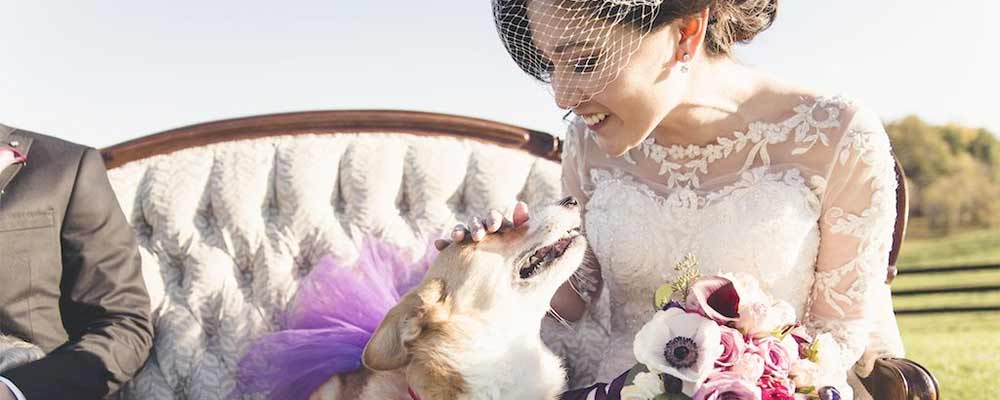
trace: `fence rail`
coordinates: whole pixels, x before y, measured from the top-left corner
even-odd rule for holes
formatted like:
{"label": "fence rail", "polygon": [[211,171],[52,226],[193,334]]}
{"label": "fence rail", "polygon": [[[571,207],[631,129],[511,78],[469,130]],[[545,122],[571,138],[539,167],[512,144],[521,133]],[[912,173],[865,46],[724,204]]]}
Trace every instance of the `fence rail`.
{"label": "fence rail", "polygon": [[893,311],[897,315],[931,314],[942,313],[964,313],[987,312],[995,312],[1000,311],[1000,306],[983,306],[981,307],[944,307],[915,309],[901,309]]}
{"label": "fence rail", "polygon": [[[967,286],[944,286],[895,290],[891,292],[894,298],[899,297],[911,298],[915,296],[925,296],[932,299],[937,295],[942,295],[966,293],[985,293],[1000,292],[1000,282],[981,282],[980,284]],[[1000,264],[990,264],[986,265],[969,265],[904,268],[899,271],[899,275],[906,276],[925,274],[941,274],[946,282],[948,276],[955,273],[986,271],[1000,271]],[[1000,304],[993,305],[936,307],[934,306],[915,308],[896,309],[895,314],[900,315],[954,313],[1000,312]]]}
{"label": "fence rail", "polygon": [[899,269],[899,275],[923,274],[934,273],[949,273],[973,271],[994,270],[1000,270],[1000,264],[991,264],[987,265],[973,265],[963,266],[941,267],[924,267]]}

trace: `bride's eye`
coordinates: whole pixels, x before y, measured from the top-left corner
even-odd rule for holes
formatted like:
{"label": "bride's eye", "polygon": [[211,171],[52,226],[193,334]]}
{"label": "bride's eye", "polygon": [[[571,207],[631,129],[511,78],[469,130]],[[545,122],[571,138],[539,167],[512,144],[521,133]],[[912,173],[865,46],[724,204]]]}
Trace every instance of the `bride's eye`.
{"label": "bride's eye", "polygon": [[591,56],[575,60],[573,65],[574,71],[578,73],[590,73],[596,71],[598,67],[599,63],[599,57],[595,56]]}

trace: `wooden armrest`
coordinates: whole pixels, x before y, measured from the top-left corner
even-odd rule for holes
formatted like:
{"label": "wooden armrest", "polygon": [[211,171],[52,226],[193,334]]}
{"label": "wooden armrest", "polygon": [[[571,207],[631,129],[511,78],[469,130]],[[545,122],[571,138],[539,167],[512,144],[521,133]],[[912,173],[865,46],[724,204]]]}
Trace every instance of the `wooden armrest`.
{"label": "wooden armrest", "polygon": [[925,368],[919,364],[910,360],[899,358],[884,358],[876,361],[873,371],[867,378],[863,378],[862,382],[874,399],[881,400],[937,400],[939,395],[939,386],[935,377]]}

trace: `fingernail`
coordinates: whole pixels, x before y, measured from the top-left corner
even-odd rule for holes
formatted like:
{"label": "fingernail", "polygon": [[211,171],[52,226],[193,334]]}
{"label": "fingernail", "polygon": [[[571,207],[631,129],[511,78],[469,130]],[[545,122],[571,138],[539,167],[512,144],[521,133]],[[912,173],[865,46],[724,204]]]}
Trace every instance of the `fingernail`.
{"label": "fingernail", "polygon": [[477,229],[477,230],[473,232],[473,241],[477,241],[476,242],[480,241],[484,239],[486,235],[486,233],[485,229]]}
{"label": "fingernail", "polygon": [[501,228],[503,216],[497,211],[494,210],[489,213],[487,221],[487,227],[489,231],[494,232],[498,231]]}

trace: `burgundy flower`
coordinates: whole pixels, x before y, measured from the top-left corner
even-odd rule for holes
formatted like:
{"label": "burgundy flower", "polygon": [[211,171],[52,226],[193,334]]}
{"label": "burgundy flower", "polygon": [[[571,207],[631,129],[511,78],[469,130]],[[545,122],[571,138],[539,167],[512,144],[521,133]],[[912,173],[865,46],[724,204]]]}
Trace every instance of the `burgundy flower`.
{"label": "burgundy flower", "polygon": [[707,277],[695,281],[691,286],[686,302],[687,311],[697,312],[711,319],[721,323],[732,322],[738,320],[739,316],[740,297],[734,284],[731,280],[720,277]]}

